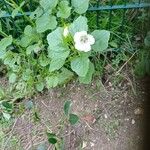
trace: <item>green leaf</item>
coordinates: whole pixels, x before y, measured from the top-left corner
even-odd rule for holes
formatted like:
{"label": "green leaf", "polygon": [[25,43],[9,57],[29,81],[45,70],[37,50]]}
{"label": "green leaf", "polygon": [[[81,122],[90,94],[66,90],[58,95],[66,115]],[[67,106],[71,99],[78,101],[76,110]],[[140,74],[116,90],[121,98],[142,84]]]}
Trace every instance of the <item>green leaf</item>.
{"label": "green leaf", "polygon": [[75,72],[76,72],[78,76],[85,77],[88,71],[89,67],[89,62],[90,62],[88,58],[89,57],[82,56],[78,56],[80,57],[74,58],[71,62],[71,69]]}
{"label": "green leaf", "polygon": [[71,24],[69,29],[72,35],[73,37],[76,32],[84,31],[88,31],[87,18],[82,16],[80,16]]}
{"label": "green leaf", "polygon": [[51,29],[52,30],[56,28],[57,24],[56,17],[48,14],[49,13],[46,13],[44,14],[39,18],[36,20],[36,28],[38,33],[41,33],[47,31],[45,30]]}
{"label": "green leaf", "polygon": [[49,48],[53,49],[54,47],[59,45],[59,44],[63,43],[63,28],[58,27],[57,29],[48,34],[47,39],[49,46]]}
{"label": "green leaf", "polygon": [[94,51],[98,52],[102,52],[107,49],[109,40],[110,38],[110,32],[105,30],[95,30],[92,34],[94,37],[96,42],[95,43],[92,47]]}
{"label": "green leaf", "polygon": [[43,10],[51,9],[55,8],[58,2],[58,0],[40,0],[40,5],[45,9]]}
{"label": "green leaf", "polygon": [[39,57],[39,61],[38,59],[40,65],[43,67],[47,66],[50,62],[50,59],[46,57],[46,55],[42,53]]}
{"label": "green leaf", "polygon": [[94,67],[93,63],[90,62],[89,67],[89,69],[85,77],[79,77],[79,79],[80,83],[87,84],[91,83],[92,77],[95,70]]}
{"label": "green leaf", "polygon": [[43,13],[43,11],[41,7],[37,7],[35,11],[31,12],[30,17],[32,19],[36,19],[40,17]]}
{"label": "green leaf", "polygon": [[33,52],[34,52],[35,49],[39,48],[39,45],[37,44],[32,45],[28,46],[26,50],[26,54],[29,55]]}
{"label": "green leaf", "polygon": [[56,70],[58,70],[64,65],[65,61],[64,59],[52,59],[50,63],[49,71],[52,72]]}
{"label": "green leaf", "polygon": [[72,102],[70,101],[66,101],[64,105],[64,112],[66,116],[68,116],[70,112]]}
{"label": "green leaf", "polygon": [[71,125],[75,125],[79,120],[79,117],[77,115],[73,114],[69,114],[69,121]]}
{"label": "green leaf", "polygon": [[58,85],[59,81],[58,76],[56,75],[52,75],[54,76],[50,76],[46,77],[46,81],[47,87],[48,89],[54,87],[56,87]]}
{"label": "green leaf", "polygon": [[40,35],[38,35],[35,29],[36,28],[33,28],[29,25],[27,25],[24,30],[24,34],[19,42],[19,44],[23,47],[25,47],[30,46],[28,45],[39,41],[40,37]]}
{"label": "green leaf", "polygon": [[24,30],[24,34],[28,36],[32,36],[33,32],[33,30],[32,26],[28,25],[27,25]]}
{"label": "green leaf", "polygon": [[10,112],[12,112],[13,108],[13,104],[9,103],[10,102],[3,101],[2,104],[3,109],[5,109],[5,111]]}
{"label": "green leaf", "polygon": [[72,78],[74,74],[69,70],[63,67],[61,70],[62,72],[58,75],[59,83],[60,84],[65,84],[65,82],[67,82],[72,79]]}
{"label": "green leaf", "polygon": [[65,0],[61,1],[58,8],[57,17],[65,18],[65,19],[69,17],[71,12],[71,7],[69,7],[69,2]]}
{"label": "green leaf", "polygon": [[56,46],[51,49],[50,48],[49,46],[48,51],[48,56],[52,59],[56,59],[54,60],[60,59],[64,60],[68,57],[70,52],[69,48],[65,45],[60,45]]}
{"label": "green leaf", "polygon": [[75,9],[75,12],[79,13],[77,14],[82,14],[86,12],[89,6],[89,0],[72,0],[71,3],[72,1],[72,5]]}
{"label": "green leaf", "polygon": [[50,144],[56,144],[57,143],[57,139],[56,134],[52,133],[47,133],[48,140]]}
{"label": "green leaf", "polygon": [[0,51],[3,50],[5,50],[8,46],[12,44],[13,39],[11,35],[7,37],[2,39],[0,42]]}
{"label": "green leaf", "polygon": [[36,85],[36,90],[40,92],[42,92],[44,88],[44,82],[38,82]]}
{"label": "green leaf", "polygon": [[29,81],[32,77],[32,70],[30,69],[24,69],[24,72],[22,74],[22,79],[25,81]]}
{"label": "green leaf", "polygon": [[11,73],[9,76],[9,83],[15,83],[16,81],[17,75],[15,73]]}

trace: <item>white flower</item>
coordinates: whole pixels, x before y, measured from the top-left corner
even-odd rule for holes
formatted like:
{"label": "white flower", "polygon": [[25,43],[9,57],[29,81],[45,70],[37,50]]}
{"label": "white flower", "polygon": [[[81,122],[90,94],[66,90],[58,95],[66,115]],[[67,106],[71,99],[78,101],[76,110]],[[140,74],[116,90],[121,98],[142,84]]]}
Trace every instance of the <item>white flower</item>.
{"label": "white flower", "polygon": [[68,36],[69,32],[69,30],[67,26],[64,28],[63,36],[66,37]]}
{"label": "white flower", "polygon": [[87,52],[91,50],[91,44],[92,46],[95,42],[95,40],[93,36],[89,34],[88,35],[86,31],[82,31],[80,32],[76,32],[74,36],[75,47],[77,50]]}

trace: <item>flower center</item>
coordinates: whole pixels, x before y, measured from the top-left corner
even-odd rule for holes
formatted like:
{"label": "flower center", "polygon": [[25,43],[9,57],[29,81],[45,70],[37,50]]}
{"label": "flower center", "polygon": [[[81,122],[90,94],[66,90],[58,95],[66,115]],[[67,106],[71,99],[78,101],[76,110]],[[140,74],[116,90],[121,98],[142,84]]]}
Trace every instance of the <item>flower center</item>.
{"label": "flower center", "polygon": [[88,42],[88,37],[85,35],[84,35],[80,37],[80,41],[83,45],[84,44]]}

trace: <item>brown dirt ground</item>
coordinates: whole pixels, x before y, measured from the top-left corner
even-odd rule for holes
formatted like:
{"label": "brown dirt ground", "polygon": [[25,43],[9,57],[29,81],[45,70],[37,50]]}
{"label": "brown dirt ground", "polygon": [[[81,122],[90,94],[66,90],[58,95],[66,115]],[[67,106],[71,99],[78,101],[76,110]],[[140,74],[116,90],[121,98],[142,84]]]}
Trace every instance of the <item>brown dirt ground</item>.
{"label": "brown dirt ground", "polygon": [[[134,95],[131,86],[131,82],[127,82],[122,81],[116,86],[109,82],[103,86],[99,79],[97,79],[90,85],[82,85],[77,82],[73,82],[67,85],[66,87],[56,88],[37,95],[33,99],[29,99],[34,103],[34,109],[30,110],[25,109],[22,114],[15,118],[12,126],[11,127],[11,134],[7,140],[8,144],[12,136],[14,136],[17,138],[21,148],[10,147],[6,145],[5,148],[7,150],[36,150],[39,145],[44,144],[46,150],[52,150],[55,148],[53,146],[48,144],[47,139],[45,132],[48,130],[57,133],[63,138],[64,136],[65,150],[81,150],[79,149],[88,150],[141,150],[143,145],[143,111],[144,93],[142,89],[140,89],[142,94]],[[63,106],[65,100],[70,100],[73,102],[73,106],[72,111],[80,116],[80,122],[74,126],[66,125],[60,135],[58,128],[58,123],[63,115]],[[34,115],[35,110],[39,116],[40,120],[35,122]],[[29,100],[28,98],[21,103],[19,103],[19,107],[25,105]],[[0,84],[5,86],[5,80],[0,80]]]}

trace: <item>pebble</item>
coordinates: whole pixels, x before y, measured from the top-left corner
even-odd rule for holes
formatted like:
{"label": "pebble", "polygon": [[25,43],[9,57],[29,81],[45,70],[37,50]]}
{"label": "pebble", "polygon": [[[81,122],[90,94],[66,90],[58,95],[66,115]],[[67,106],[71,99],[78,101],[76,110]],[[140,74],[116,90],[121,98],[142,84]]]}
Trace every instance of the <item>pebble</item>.
{"label": "pebble", "polygon": [[107,119],[109,117],[105,114],[104,113],[104,118]]}
{"label": "pebble", "polygon": [[133,124],[135,124],[135,120],[133,118],[131,122]]}
{"label": "pebble", "polygon": [[95,146],[94,145],[94,143],[92,142],[90,142],[91,147]]}
{"label": "pebble", "polygon": [[83,141],[82,149],[86,147],[87,147],[87,142],[85,141]]}

